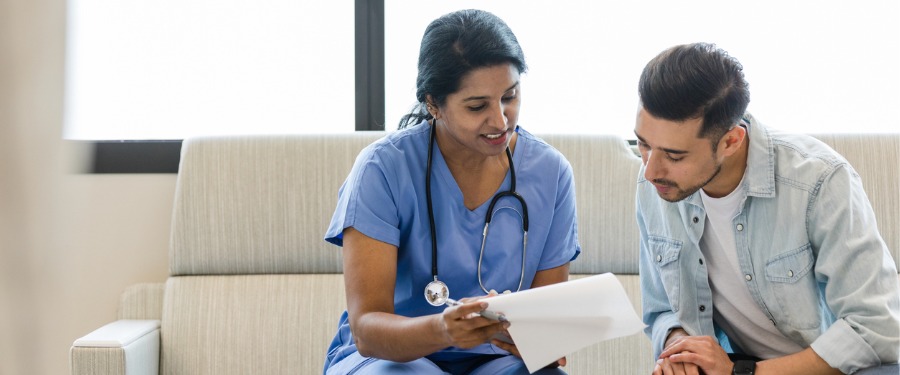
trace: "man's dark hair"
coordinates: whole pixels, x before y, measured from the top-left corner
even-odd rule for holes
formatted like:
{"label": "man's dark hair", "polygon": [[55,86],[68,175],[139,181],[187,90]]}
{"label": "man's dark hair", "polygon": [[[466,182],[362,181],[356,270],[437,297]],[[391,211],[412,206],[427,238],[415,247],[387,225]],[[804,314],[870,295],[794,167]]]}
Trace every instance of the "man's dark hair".
{"label": "man's dark hair", "polygon": [[521,75],[527,69],[523,52],[514,34],[504,21],[495,15],[486,11],[469,9],[453,12],[436,19],[426,28],[420,47],[416,85],[417,106],[400,120],[399,129],[432,117],[425,109],[426,96],[431,95],[436,105],[443,105],[448,95],[457,91],[463,77],[474,69],[508,63],[516,67]]}
{"label": "man's dark hair", "polygon": [[659,54],[646,65],[641,75],[639,85],[639,94],[643,108],[652,116],[671,121],[682,121],[702,118],[702,125],[699,136],[709,138],[712,142],[714,151],[718,140],[739,121],[745,112],[750,99],[748,85],[744,77],[742,65],[725,51],[712,44],[704,43],[696,43],[672,47]]}

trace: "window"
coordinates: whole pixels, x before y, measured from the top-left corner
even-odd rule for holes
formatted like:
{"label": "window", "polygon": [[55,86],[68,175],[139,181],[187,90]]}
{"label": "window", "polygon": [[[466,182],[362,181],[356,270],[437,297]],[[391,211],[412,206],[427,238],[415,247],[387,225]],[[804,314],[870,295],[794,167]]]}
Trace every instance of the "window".
{"label": "window", "polygon": [[82,140],[137,139],[177,139],[200,134],[339,132],[354,131],[354,3],[349,1],[239,0],[212,1],[196,0],[119,0],[115,1],[69,0],[65,138]]}
{"label": "window", "polygon": [[[794,132],[898,132],[897,121],[891,114],[900,102],[900,71],[894,66],[900,59],[900,2],[889,0],[850,2],[804,0],[741,2],[702,0],[679,2],[652,0],[638,2],[502,0],[429,1],[415,0],[298,1],[202,0],[117,1],[69,0],[65,138],[77,140],[167,140],[203,134],[353,132],[363,105],[376,113],[381,101],[363,103],[357,98],[370,98],[383,91],[385,129],[392,130],[414,103],[417,53],[424,29],[435,17],[462,8],[481,8],[497,14],[509,24],[521,42],[530,70],[523,78],[523,106],[519,122],[533,133],[612,133],[631,139],[637,104],[637,79],[647,61],[664,49],[677,44],[702,41],[715,43],[742,61],[751,89],[750,111],[770,126]],[[384,26],[383,38],[374,31],[363,35],[374,39],[368,45],[376,64],[383,53],[384,75],[365,91],[358,89],[360,71],[380,75],[377,64],[359,68],[359,35],[354,37],[361,11]]]}
{"label": "window", "polygon": [[516,34],[524,50],[529,71],[522,79],[523,105],[519,122],[532,132],[611,133],[631,139],[638,102],[637,83],[643,66],[659,52],[674,45],[701,41],[715,43],[742,62],[751,92],[750,112],[767,125],[794,132],[898,132],[894,110],[900,103],[900,71],[895,67],[900,58],[900,1],[837,2],[808,0],[739,2],[714,0],[679,2],[656,0],[635,2],[621,1],[532,1],[510,0],[478,1],[444,1],[394,0],[385,2],[386,127],[393,128],[415,100],[415,83],[418,46],[427,23],[441,15],[461,8],[487,9],[505,20]]}

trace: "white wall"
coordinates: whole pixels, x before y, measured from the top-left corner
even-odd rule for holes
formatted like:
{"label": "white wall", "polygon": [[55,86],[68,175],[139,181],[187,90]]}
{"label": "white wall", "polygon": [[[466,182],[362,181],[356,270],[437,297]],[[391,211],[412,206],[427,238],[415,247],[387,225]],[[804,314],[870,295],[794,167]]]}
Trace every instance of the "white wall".
{"label": "white wall", "polygon": [[0,170],[0,374],[64,374],[69,372],[68,349],[74,339],[115,318],[118,294],[131,283],[163,281],[166,277],[168,236],[175,175],[83,175],[70,172],[85,159],[84,153],[61,140],[62,123],[65,22],[65,0],[0,0]]}

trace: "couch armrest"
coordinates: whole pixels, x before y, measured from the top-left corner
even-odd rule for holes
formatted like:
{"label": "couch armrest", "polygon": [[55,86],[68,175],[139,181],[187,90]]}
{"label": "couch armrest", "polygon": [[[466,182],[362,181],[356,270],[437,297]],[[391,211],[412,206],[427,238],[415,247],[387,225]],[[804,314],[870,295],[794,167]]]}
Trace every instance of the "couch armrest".
{"label": "couch armrest", "polygon": [[102,327],[76,340],[70,351],[71,375],[94,374],[147,375],[158,375],[159,371],[160,345],[159,328],[161,323],[157,320],[118,320]]}

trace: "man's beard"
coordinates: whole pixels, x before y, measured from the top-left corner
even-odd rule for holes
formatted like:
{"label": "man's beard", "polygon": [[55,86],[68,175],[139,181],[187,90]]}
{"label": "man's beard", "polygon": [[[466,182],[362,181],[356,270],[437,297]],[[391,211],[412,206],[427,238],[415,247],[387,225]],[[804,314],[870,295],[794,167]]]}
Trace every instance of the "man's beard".
{"label": "man's beard", "polygon": [[682,189],[674,182],[664,179],[656,179],[651,182],[668,187],[674,188],[677,194],[674,198],[667,198],[660,194],[660,197],[665,200],[673,203],[678,202],[692,195],[705,186],[721,172],[721,164],[717,163],[714,171],[709,178],[704,181],[703,183],[692,186],[686,189]]}

